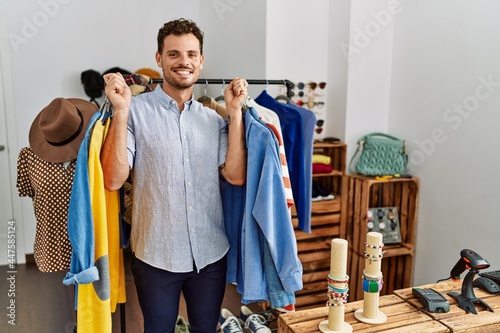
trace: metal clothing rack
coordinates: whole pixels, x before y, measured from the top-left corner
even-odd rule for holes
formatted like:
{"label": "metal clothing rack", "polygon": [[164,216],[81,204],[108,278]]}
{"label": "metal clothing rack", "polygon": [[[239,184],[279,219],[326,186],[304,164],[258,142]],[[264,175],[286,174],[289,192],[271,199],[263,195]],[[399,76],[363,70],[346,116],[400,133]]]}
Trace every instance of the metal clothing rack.
{"label": "metal clothing rack", "polygon": [[[290,98],[292,97],[292,90],[294,86],[293,82],[286,80],[277,80],[255,79],[245,79],[249,85],[282,85],[286,86],[287,90],[286,96]],[[195,84],[226,84],[232,81],[232,79],[198,79]],[[150,83],[162,83],[164,79],[160,78],[152,78]]]}

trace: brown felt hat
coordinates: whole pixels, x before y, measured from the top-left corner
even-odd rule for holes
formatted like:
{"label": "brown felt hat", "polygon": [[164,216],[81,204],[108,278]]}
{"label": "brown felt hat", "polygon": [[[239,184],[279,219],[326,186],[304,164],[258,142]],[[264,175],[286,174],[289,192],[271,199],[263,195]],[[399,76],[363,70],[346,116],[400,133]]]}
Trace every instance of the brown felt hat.
{"label": "brown felt hat", "polygon": [[139,74],[143,74],[148,76],[151,78],[162,78],[162,77],[161,73],[153,69],[149,68],[140,68],[134,73]]}
{"label": "brown felt hat", "polygon": [[92,116],[98,109],[95,104],[82,99],[72,98],[56,98],[37,115],[31,126],[29,134],[29,144],[34,153],[41,159],[50,162],[57,163],[76,159],[80,145],[83,139],[89,122]]}

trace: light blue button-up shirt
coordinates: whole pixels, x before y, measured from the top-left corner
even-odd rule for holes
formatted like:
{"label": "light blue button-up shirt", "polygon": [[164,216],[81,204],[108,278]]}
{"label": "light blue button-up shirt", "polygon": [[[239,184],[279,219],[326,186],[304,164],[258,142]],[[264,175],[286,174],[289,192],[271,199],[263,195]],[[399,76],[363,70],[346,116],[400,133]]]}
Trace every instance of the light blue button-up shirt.
{"label": "light blue button-up shirt", "polygon": [[152,266],[174,272],[188,272],[194,269],[193,262],[198,270],[222,258],[229,249],[229,243],[225,234],[221,199],[219,189],[219,166],[225,162],[227,151],[227,124],[217,113],[193,99],[185,103],[184,110],[180,112],[176,102],[158,86],[154,91],[133,97],[128,120],[127,154],[132,176],[134,198],[132,216],[131,245],[136,257]]}
{"label": "light blue button-up shirt", "polygon": [[[224,184],[222,188],[223,193],[228,234],[232,247],[228,255],[227,282],[236,282],[244,304],[265,300],[271,300],[272,305],[278,307],[294,303],[295,299],[293,293],[302,289],[303,285],[302,279],[303,269],[297,253],[297,244],[290,215],[288,209],[281,171],[281,164],[276,141],[270,129],[261,124],[252,114],[256,111],[251,108],[244,116],[247,153],[247,177],[245,187],[241,188]],[[267,249],[262,245],[267,241]]]}

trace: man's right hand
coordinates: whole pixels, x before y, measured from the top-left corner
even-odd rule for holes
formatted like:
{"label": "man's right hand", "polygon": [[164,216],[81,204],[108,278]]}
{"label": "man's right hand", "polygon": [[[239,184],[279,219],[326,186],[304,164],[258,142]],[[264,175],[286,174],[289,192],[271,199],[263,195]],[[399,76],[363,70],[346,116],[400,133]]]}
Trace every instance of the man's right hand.
{"label": "man's right hand", "polygon": [[128,112],[131,100],[132,95],[129,87],[126,83],[121,73],[110,73],[103,76],[105,83],[105,93],[109,100],[113,106],[114,110],[118,112]]}
{"label": "man's right hand", "polygon": [[109,191],[114,191],[119,189],[124,183],[128,177],[129,173],[129,168],[127,156],[127,123],[132,94],[121,73],[111,73],[104,75],[105,87],[105,92],[114,109],[113,116],[113,120],[109,128],[105,141],[101,150],[100,158],[103,170],[104,184],[105,188]]}

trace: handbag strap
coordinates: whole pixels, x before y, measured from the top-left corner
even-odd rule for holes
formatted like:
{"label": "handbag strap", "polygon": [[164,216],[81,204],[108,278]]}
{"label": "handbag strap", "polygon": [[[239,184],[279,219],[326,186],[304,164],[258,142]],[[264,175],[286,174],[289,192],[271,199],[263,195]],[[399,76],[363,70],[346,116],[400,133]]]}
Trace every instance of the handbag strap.
{"label": "handbag strap", "polygon": [[363,141],[367,138],[372,137],[384,137],[390,139],[399,141],[403,141],[403,140],[396,137],[392,136],[391,135],[379,132],[373,132],[375,133],[370,133],[364,136],[358,140],[358,142]]}
{"label": "handbag strap", "polygon": [[358,172],[352,168],[352,165],[355,158],[360,151],[361,146],[360,142],[361,138],[358,142],[357,148],[355,152],[351,158],[349,165],[349,171],[351,174],[356,173]]}

